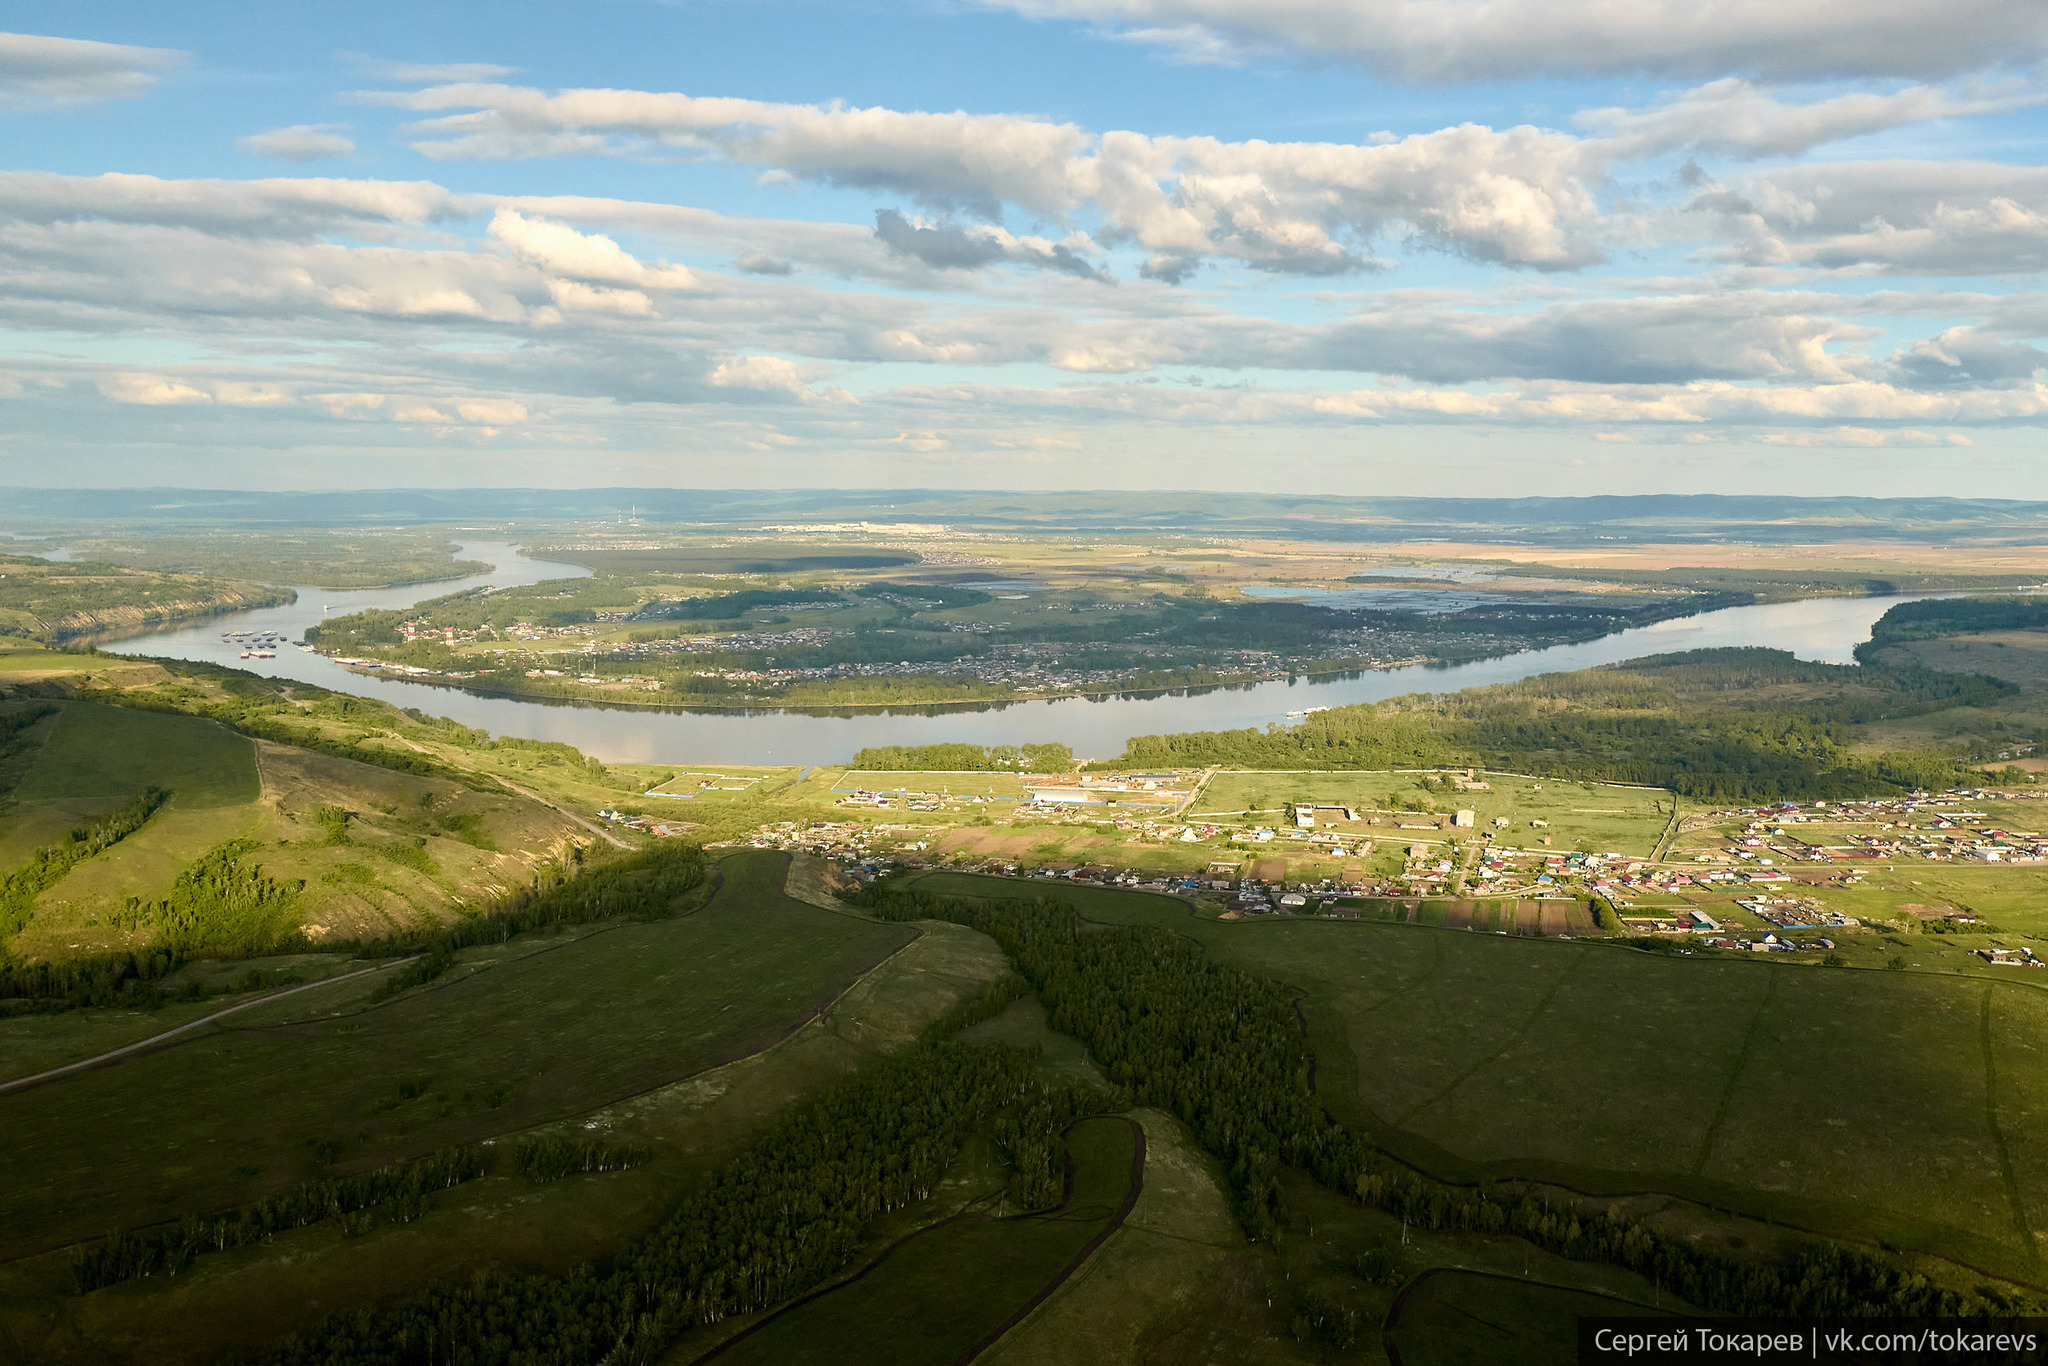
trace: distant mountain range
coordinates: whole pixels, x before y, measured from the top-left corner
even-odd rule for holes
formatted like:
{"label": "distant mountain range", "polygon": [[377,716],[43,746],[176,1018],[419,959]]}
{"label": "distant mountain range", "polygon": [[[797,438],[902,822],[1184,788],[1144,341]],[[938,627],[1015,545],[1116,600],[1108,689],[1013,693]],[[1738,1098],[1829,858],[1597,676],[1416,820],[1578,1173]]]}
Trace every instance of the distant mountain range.
{"label": "distant mountain range", "polygon": [[697,525],[735,528],[829,522],[915,522],[1082,531],[1171,530],[1377,542],[1429,539],[1542,544],[1615,541],[2036,540],[2048,534],[2048,503],[1981,499],[1656,495],[1535,498],[1424,498],[1171,492],[999,492],[935,490],[439,489],[267,492],[159,488],[114,490],[0,489],[0,526],[22,534],[89,523],[134,526],[315,526],[552,524],[606,520],[660,527]]}

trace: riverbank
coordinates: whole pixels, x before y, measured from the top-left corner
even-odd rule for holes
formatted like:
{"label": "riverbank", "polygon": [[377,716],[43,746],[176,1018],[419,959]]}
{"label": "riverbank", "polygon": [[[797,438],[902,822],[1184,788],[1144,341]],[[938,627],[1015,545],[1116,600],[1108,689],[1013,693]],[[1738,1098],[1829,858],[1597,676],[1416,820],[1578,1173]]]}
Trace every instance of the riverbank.
{"label": "riverbank", "polygon": [[[567,743],[608,762],[759,764],[827,762],[872,747],[961,742],[986,746],[1062,742],[1082,757],[1120,755],[1132,737],[1183,732],[1266,728],[1301,712],[1422,692],[1445,692],[1693,649],[1747,646],[1786,650],[1804,659],[1844,665],[1896,597],[1815,599],[1727,608],[1638,627],[1589,641],[1438,667],[1422,664],[1323,676],[1298,676],[1136,696],[1113,692],[944,709],[928,704],[841,708],[814,714],[776,706],[714,710],[486,695],[424,681],[358,674],[312,651],[285,650],[275,659],[242,661],[222,636],[231,629],[271,630],[295,640],[325,615],[412,606],[417,596],[385,591],[304,596],[298,604],[218,618],[205,627],[145,635],[102,645],[112,653],[205,661],[433,712],[494,734]],[[488,588],[583,573],[575,567],[528,560],[509,544],[466,543],[458,554],[495,563],[493,573],[466,586]]]}

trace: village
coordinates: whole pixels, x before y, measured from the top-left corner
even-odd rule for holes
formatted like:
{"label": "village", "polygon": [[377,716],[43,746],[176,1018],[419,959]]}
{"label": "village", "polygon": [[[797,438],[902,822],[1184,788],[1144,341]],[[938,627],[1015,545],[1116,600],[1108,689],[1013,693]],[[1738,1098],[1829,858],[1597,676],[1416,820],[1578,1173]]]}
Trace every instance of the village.
{"label": "village", "polygon": [[1231,920],[1286,917],[1369,918],[1516,935],[1615,936],[1662,942],[1679,952],[1807,953],[1834,961],[1848,946],[1896,944],[1899,933],[1920,933],[1990,967],[2041,964],[2030,946],[1942,938],[1996,933],[1999,927],[1954,899],[1901,900],[1878,883],[1906,884],[1901,867],[1997,868],[2048,862],[2048,844],[2024,815],[2035,792],[1976,789],[1859,801],[1792,803],[1672,811],[1668,793],[1475,771],[1291,775],[1217,770],[1097,773],[1086,769],[1067,774],[886,774],[834,769],[801,786],[817,814],[767,822],[729,843],[802,852],[831,860],[857,881],[891,870],[940,870],[1148,891],[1191,899],[1203,914]]}

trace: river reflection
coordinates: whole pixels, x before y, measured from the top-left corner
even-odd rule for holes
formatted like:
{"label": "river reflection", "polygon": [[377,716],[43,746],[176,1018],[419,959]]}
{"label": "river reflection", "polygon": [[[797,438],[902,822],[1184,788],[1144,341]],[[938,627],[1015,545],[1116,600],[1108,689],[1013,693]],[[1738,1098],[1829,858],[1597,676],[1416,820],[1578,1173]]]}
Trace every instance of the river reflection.
{"label": "river reflection", "polygon": [[779,710],[685,712],[478,696],[445,686],[353,674],[320,655],[285,646],[273,660],[240,659],[242,645],[221,639],[229,631],[277,631],[291,641],[322,618],[372,608],[397,608],[466,588],[514,586],[590,573],[577,566],[526,559],[508,542],[463,543],[457,558],[492,563],[492,573],[431,585],[361,591],[301,589],[298,603],[208,619],[203,624],[101,644],[121,654],[203,660],[378,698],[512,736],[566,742],[609,762],[798,764],[843,761],[864,746],[965,742],[981,745],[1064,742],[1082,757],[1118,755],[1131,736],[1266,726],[1307,710],[1503,682],[1670,652],[1731,646],[1760,646],[1788,650],[1803,659],[1846,664],[1879,616],[1906,596],[1819,599],[1726,609],[1637,628],[1592,641],[1442,668],[1419,666],[1314,680],[1300,679],[1178,693],[1060,699],[956,710],[911,707],[824,714]]}

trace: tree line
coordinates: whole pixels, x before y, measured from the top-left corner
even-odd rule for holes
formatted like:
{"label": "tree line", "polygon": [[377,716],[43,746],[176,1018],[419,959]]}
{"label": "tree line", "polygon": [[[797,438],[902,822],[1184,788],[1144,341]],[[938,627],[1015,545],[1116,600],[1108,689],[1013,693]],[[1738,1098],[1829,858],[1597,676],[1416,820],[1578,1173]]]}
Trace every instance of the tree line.
{"label": "tree line", "polygon": [[1072,907],[1053,899],[1034,902],[934,896],[887,877],[845,895],[850,902],[887,919],[947,919],[991,934],[1044,1001],[1053,1027],[1081,1039],[1110,1077],[1144,1103],[1173,1112],[1225,1168],[1236,1215],[1251,1238],[1269,1238],[1281,1217],[1278,1177],[1282,1163],[1303,1170],[1334,1190],[1427,1228],[1520,1236],[1565,1257],[1613,1263],[1648,1276],[1700,1308],[1731,1314],[1948,1316],[2010,1311],[2019,1301],[1992,1290],[1965,1295],[1836,1244],[1810,1242],[1776,1264],[1740,1260],[1609,1209],[1593,1216],[1525,1194],[1508,1197],[1431,1180],[1393,1161],[1329,1116],[1313,1094],[1311,1049],[1287,987],[1210,961],[1197,941],[1156,926],[1091,928],[1084,932]]}
{"label": "tree line", "polygon": [[881,772],[1014,771],[1057,774],[1071,770],[1075,762],[1071,748],[1064,744],[1001,745],[985,747],[962,743],[943,743],[915,746],[882,746],[861,748],[853,758],[851,769]]}
{"label": "tree line", "polygon": [[1702,800],[1837,798],[1950,786],[1964,780],[1953,756],[1929,750],[1862,753],[1850,728],[1867,722],[1998,701],[2013,690],[1982,677],[1802,663],[1781,650],[1741,649],[1692,652],[1438,696],[1421,694],[1313,713],[1298,726],[1134,737],[1113,767],[1197,767],[1210,765],[1278,769],[1375,769],[1476,765],[1574,779],[1626,782],[1666,788]]}

